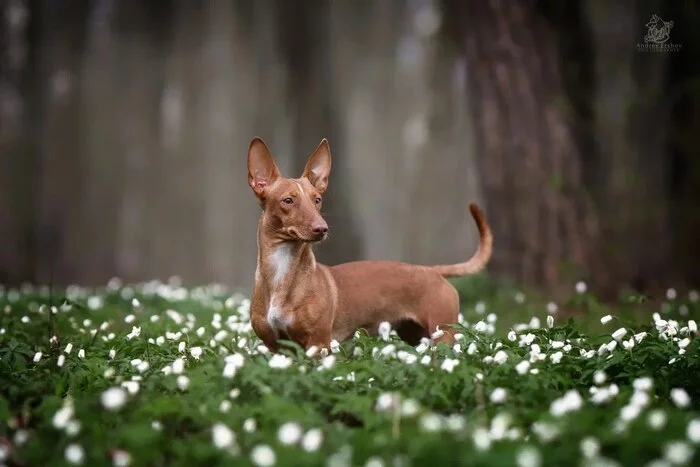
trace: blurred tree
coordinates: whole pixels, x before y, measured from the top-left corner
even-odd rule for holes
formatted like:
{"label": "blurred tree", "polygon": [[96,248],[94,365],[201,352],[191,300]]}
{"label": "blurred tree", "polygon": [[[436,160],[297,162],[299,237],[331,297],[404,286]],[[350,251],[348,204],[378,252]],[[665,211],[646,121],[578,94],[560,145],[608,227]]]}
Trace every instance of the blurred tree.
{"label": "blurred tree", "polygon": [[553,286],[566,280],[571,267],[597,270],[594,252],[598,238],[595,216],[583,186],[580,153],[572,127],[572,105],[566,94],[554,30],[531,1],[490,0],[486,2],[446,0],[447,15],[457,20],[467,61],[467,80],[472,95],[471,106],[477,125],[477,144],[482,182],[495,238],[495,249],[491,271],[525,284]]}

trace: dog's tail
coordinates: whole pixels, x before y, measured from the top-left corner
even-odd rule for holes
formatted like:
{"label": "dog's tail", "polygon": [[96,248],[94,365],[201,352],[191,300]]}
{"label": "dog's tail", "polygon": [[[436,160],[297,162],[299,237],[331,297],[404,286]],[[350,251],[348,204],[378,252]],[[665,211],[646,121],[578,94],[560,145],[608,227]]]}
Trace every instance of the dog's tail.
{"label": "dog's tail", "polygon": [[478,249],[468,261],[461,263],[449,265],[436,265],[431,267],[446,278],[464,276],[474,274],[482,270],[487,264],[491,258],[493,247],[493,236],[487,221],[481,209],[475,204],[471,202],[469,209],[477,225],[480,239]]}

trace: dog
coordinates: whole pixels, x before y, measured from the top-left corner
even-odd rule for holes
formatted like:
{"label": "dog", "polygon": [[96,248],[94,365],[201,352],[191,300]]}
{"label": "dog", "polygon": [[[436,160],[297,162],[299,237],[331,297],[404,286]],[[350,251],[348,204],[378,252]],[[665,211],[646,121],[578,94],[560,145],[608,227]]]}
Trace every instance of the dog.
{"label": "dog", "polygon": [[394,261],[357,261],[331,266],[318,263],[312,250],[313,244],[327,239],[329,227],[321,214],[323,195],[328,187],[331,164],[331,153],[328,141],[324,138],[308,159],[301,177],[294,179],[282,176],[268,147],[260,137],[251,139],[247,155],[248,183],[257,198],[262,209],[257,231],[258,252],[250,312],[253,331],[271,352],[278,352],[280,340],[293,341],[305,349],[330,349],[331,340],[346,341],[361,327],[375,336],[380,322],[396,324],[407,321],[416,323],[424,337],[433,337],[435,342],[454,342],[454,331],[448,326],[457,322],[459,310],[459,295],[446,278],[475,274],[485,268],[492,255],[493,237],[483,212],[476,204],[470,204],[469,209],[478,229],[480,238],[478,249],[468,261],[459,264],[426,266]]}

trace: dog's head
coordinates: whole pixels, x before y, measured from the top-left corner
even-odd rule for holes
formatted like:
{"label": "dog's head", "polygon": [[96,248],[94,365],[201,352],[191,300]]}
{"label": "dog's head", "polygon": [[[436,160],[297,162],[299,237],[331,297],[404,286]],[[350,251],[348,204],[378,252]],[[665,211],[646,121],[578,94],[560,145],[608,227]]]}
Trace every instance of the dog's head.
{"label": "dog's head", "polygon": [[328,231],[328,225],[321,215],[322,197],[327,188],[331,165],[331,154],[327,140],[324,138],[309,158],[301,177],[296,180],[282,177],[270,150],[261,138],[255,136],[249,146],[247,162],[248,166],[248,183],[260,202],[266,222],[280,239],[307,242],[316,242],[326,239]]}

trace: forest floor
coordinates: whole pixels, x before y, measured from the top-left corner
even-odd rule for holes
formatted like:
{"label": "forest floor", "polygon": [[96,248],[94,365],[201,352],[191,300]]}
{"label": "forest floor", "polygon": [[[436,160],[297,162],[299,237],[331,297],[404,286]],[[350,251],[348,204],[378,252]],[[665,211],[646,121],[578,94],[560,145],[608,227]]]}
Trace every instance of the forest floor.
{"label": "forest floor", "polygon": [[[657,311],[647,309],[639,297],[630,297],[613,306],[599,304],[582,283],[572,285],[572,296],[562,305],[534,299],[508,287],[488,287],[485,278],[459,283],[464,309],[458,344],[452,346],[423,343],[413,348],[389,333],[374,339],[360,333],[318,361],[293,346],[272,356],[251,332],[248,299],[215,286],[186,289],[175,283],[111,284],[96,291],[74,287],[61,292],[30,288],[0,291],[0,465],[33,466],[68,465],[160,466],[235,465],[419,466],[423,465],[544,466],[663,466],[700,464],[700,344],[694,319],[700,318],[700,302],[695,291],[684,297],[671,290]],[[564,321],[561,310],[574,307],[586,311]]]}

